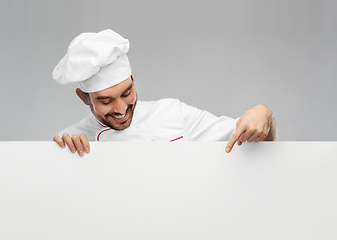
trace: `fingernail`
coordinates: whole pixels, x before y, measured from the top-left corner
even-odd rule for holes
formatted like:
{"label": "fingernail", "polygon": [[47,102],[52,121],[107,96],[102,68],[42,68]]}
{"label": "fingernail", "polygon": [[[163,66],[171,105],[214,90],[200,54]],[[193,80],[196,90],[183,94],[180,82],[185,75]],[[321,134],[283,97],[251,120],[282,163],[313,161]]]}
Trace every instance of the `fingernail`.
{"label": "fingernail", "polygon": [[227,154],[228,153],[230,152],[230,148],[228,146],[226,149]]}
{"label": "fingernail", "polygon": [[88,153],[89,152],[89,148],[88,147],[84,150]]}
{"label": "fingernail", "polygon": [[72,148],[71,151],[72,153],[76,152],[75,148]]}
{"label": "fingernail", "polygon": [[84,155],[84,153],[81,149],[81,151],[79,151],[79,155],[82,156]]}

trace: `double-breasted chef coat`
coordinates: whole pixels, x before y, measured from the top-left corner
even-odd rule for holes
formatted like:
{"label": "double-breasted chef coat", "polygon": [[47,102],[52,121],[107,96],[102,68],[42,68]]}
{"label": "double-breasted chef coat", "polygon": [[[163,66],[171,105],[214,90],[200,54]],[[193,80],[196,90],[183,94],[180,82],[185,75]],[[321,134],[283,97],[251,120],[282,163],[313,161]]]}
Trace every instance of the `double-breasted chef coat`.
{"label": "double-breasted chef coat", "polygon": [[235,131],[237,119],[223,116],[218,117],[210,113],[188,105],[181,102],[177,99],[164,99],[156,101],[138,101],[134,113],[132,122],[130,126],[124,130],[118,131],[112,129],[102,124],[92,113],[77,124],[70,126],[59,133],[60,138],[66,132],[71,136],[76,135],[85,134],[89,141],[224,141],[229,140],[231,136]]}

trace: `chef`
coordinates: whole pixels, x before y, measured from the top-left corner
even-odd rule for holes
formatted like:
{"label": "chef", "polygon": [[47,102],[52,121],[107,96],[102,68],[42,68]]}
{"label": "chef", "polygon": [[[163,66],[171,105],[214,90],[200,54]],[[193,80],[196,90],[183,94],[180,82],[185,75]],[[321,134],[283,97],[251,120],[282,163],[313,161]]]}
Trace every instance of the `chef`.
{"label": "chef", "polygon": [[177,141],[228,141],[225,151],[230,152],[236,142],[239,146],[244,142],[271,141],[277,139],[277,127],[271,111],[268,107],[260,104],[249,109],[241,118],[235,119],[223,116],[218,117],[208,112],[187,105],[176,99],[164,99],[156,101],[138,101],[130,64],[126,54],[129,49],[129,41],[110,29],[95,33],[83,33],[76,37],[70,44],[66,54],[57,65],[53,72],[53,79],[61,85],[76,82],[80,85],[75,92],[84,104],[90,106],[91,114],[77,124],[68,127],[52,138],[61,147],[68,146],[71,152],[77,152],[81,156],[90,151],[89,141],[166,141],[170,142]]}

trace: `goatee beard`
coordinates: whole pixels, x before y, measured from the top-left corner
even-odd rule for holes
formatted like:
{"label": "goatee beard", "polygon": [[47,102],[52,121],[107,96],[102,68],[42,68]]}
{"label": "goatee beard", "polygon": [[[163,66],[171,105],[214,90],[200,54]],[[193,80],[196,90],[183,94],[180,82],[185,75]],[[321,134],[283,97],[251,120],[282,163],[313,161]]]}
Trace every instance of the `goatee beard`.
{"label": "goatee beard", "polygon": [[[105,125],[116,131],[120,131],[124,130],[130,126],[132,122],[134,112],[137,102],[137,100],[134,104],[130,104],[126,110],[126,114],[129,114],[129,116],[127,120],[126,121],[128,124],[120,128],[117,127],[112,124],[109,124],[107,121],[101,122]],[[107,119],[112,114],[106,114],[104,117]]]}

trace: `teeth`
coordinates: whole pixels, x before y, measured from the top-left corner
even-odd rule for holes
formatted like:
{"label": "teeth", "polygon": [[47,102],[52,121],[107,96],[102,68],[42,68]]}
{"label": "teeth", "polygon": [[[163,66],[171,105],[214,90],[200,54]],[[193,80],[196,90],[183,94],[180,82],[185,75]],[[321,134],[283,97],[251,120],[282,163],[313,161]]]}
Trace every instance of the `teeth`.
{"label": "teeth", "polygon": [[112,117],[119,119],[123,118],[124,116],[125,118],[126,112],[124,115],[120,115],[116,116],[116,115]]}

